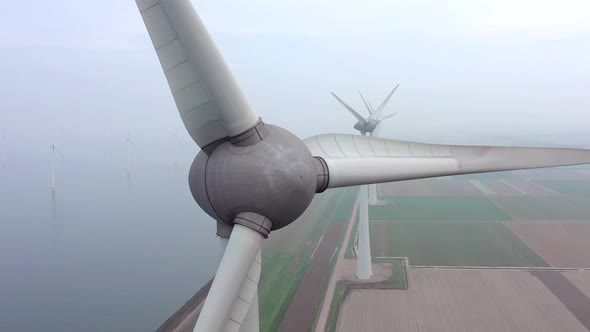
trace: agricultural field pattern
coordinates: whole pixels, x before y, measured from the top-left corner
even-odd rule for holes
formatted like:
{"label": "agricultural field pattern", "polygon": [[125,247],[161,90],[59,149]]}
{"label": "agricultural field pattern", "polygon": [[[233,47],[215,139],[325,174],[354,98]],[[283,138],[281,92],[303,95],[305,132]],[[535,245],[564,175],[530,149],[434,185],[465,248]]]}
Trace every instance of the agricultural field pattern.
{"label": "agricultural field pattern", "polygon": [[307,289],[301,285],[296,292],[312,292],[317,295],[314,307],[317,312],[307,329],[317,331],[548,331],[582,331],[590,329],[590,245],[590,176],[589,167],[566,167],[554,169],[546,169],[439,178],[383,184],[379,185],[379,204],[369,207],[371,250],[373,261],[373,277],[371,282],[359,282],[354,275],[358,237],[357,201],[351,215],[331,219],[347,222],[341,241],[328,265],[323,267],[331,276],[318,287]]}

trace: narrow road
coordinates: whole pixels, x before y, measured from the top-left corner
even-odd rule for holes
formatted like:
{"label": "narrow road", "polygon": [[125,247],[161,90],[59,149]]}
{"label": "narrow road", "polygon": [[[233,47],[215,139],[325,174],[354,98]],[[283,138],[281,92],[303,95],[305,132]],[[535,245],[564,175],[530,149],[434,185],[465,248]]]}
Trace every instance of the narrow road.
{"label": "narrow road", "polygon": [[574,268],[552,267],[520,267],[498,266],[423,266],[411,265],[412,269],[439,269],[462,270],[502,270],[525,271],[555,271],[559,272],[574,271],[590,271],[590,268]]}
{"label": "narrow road", "polygon": [[345,224],[344,222],[336,222],[332,221],[328,225],[321,241],[316,250],[309,268],[305,274],[302,281],[293,298],[281,322],[279,330],[283,332],[309,331],[313,322],[315,311],[315,305],[319,298],[321,292],[323,276],[326,274],[330,259],[339,244],[341,231]]}
{"label": "narrow road", "polygon": [[327,287],[325,296],[322,304],[320,313],[315,330],[317,332],[324,332],[329,312],[337,281],[341,279],[343,263],[345,259],[344,257],[347,245],[349,242],[359,206],[358,199],[355,204],[349,220],[347,230],[340,251]]}

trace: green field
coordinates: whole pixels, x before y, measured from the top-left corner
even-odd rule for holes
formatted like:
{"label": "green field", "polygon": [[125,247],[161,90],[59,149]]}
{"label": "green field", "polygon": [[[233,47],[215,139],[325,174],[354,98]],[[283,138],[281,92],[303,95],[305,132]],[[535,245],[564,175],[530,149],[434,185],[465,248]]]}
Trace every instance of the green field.
{"label": "green field", "polygon": [[273,235],[279,238],[263,249],[262,268],[259,286],[259,302],[260,312],[266,313],[260,317],[260,331],[277,331],[284,315],[301,281],[311,262],[310,258],[329,222],[344,222],[349,220],[355,202],[358,196],[358,188],[335,189],[325,192],[315,199],[307,211],[287,229]]}
{"label": "green field", "polygon": [[271,255],[262,257],[262,268],[259,286],[259,301],[260,311],[266,313],[260,316],[260,331],[275,331],[277,330],[290,302],[294,295],[303,276],[309,265],[309,259],[298,262],[294,261],[294,257],[289,255]]}
{"label": "green field", "polygon": [[370,226],[372,256],[403,257],[409,257],[410,265],[459,266],[549,266],[546,262],[531,250],[502,223],[494,222],[480,222],[476,223],[462,222],[409,222],[373,221]]}
{"label": "green field", "polygon": [[459,175],[453,176],[453,179],[460,180],[494,180],[511,179],[515,179],[520,177],[511,171],[503,171],[501,172],[479,173],[473,174]]}
{"label": "green field", "polygon": [[554,196],[542,197],[521,196],[517,197],[495,197],[490,199],[499,207],[507,213],[514,219],[535,220],[590,220],[590,197],[580,196]]}
{"label": "green field", "polygon": [[469,221],[507,221],[512,220],[510,216],[493,204],[488,198],[479,196],[383,196],[380,198],[391,202],[387,205],[379,206],[371,206],[369,212],[369,218],[372,220],[428,220]]}
{"label": "green field", "polygon": [[329,206],[326,212],[331,220],[349,222],[351,214],[355,203],[358,198],[359,187],[346,188],[344,194],[338,202]]}
{"label": "green field", "polygon": [[480,181],[478,180],[470,180],[468,181],[485,195],[495,195],[496,193],[489,187]]}
{"label": "green field", "polygon": [[545,187],[551,190],[567,195],[590,195],[590,180],[536,180],[536,182]]}

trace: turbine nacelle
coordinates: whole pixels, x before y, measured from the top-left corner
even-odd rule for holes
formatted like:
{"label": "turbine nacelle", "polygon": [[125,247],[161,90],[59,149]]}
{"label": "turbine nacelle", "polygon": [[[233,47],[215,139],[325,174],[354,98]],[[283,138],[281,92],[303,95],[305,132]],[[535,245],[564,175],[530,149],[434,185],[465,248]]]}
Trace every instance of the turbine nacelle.
{"label": "turbine nacelle", "polygon": [[[313,157],[304,143],[298,138],[283,128],[266,124],[260,121],[256,126],[242,134],[203,150],[196,156],[190,169],[189,184],[193,197],[202,209],[215,219],[230,226],[236,223],[255,229],[267,237],[270,231],[279,229],[288,225],[295,220],[304,212],[311,202],[315,192],[327,188],[327,179],[318,184],[318,171],[323,167],[320,160]],[[235,217],[244,213],[253,213],[268,218],[268,220]]]}
{"label": "turbine nacelle", "polygon": [[381,120],[372,119],[368,118],[365,123],[358,121],[353,127],[364,135],[366,133],[373,133],[379,124]]}

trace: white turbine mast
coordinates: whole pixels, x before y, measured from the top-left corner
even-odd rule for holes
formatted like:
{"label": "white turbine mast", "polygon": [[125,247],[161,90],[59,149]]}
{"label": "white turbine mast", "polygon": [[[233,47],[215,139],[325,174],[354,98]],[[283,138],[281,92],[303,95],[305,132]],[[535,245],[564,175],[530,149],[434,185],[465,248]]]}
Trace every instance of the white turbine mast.
{"label": "white turbine mast", "polygon": [[135,145],[129,136],[126,139],[126,147],[127,167],[127,177],[129,180],[131,173],[131,149],[135,149],[133,150],[137,151],[137,149]]}
{"label": "white turbine mast", "polygon": [[177,133],[178,132],[171,132],[171,134],[175,139],[177,143],[177,152],[175,152],[174,159],[174,174],[175,176],[177,172],[178,156],[178,152],[180,152],[180,148],[182,144],[182,143]]}
{"label": "white turbine mast", "polygon": [[[259,280],[261,243],[270,233],[292,223],[307,209],[315,194],[333,188],[449,175],[590,163],[590,150],[551,148],[527,148],[433,145],[354,135],[324,134],[302,140],[283,128],[264,123],[251,108],[245,96],[189,0],[135,0],[160,61],[181,118],[189,134],[201,149],[194,160],[189,173],[189,186],[194,198],[201,208],[218,222],[218,236],[228,239],[225,251],[194,330],[198,332],[231,331],[249,331],[258,327],[257,288]],[[372,114],[376,120],[385,106],[381,105]]]}
{"label": "white turbine mast", "polygon": [[56,191],[55,176],[55,159],[56,151],[58,155],[59,154],[63,161],[64,158],[63,155],[60,150],[59,150],[55,144],[50,144],[51,152],[51,191],[54,192]]}

